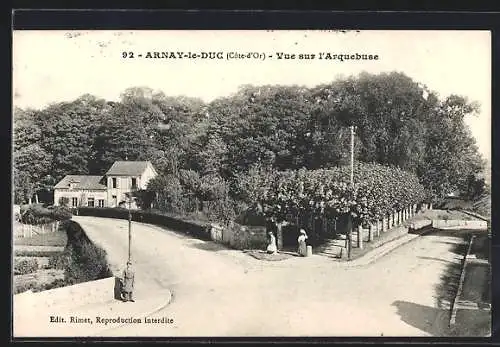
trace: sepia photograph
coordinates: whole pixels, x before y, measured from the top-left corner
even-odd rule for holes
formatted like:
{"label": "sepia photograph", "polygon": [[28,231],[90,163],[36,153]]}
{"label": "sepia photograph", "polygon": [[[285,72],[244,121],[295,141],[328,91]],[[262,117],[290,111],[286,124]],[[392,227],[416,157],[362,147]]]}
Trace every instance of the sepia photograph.
{"label": "sepia photograph", "polygon": [[491,333],[491,31],[474,30],[12,30],[12,52],[12,334],[13,338],[76,337],[463,337],[489,337]]}

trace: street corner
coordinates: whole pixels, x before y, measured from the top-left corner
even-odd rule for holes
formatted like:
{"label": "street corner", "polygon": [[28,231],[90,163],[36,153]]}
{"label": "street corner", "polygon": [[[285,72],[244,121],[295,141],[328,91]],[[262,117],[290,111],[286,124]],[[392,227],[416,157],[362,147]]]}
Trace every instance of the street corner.
{"label": "street corner", "polygon": [[[129,325],[134,325],[146,323],[150,323],[150,316],[160,311],[170,304],[172,298],[172,294],[170,290],[161,290],[147,295],[143,294],[134,298],[134,301],[129,301],[125,302],[120,300],[116,300],[98,309],[94,310],[95,322],[99,328],[96,328],[93,335],[97,336],[111,330]],[[168,319],[164,319],[166,323],[173,323]]]}

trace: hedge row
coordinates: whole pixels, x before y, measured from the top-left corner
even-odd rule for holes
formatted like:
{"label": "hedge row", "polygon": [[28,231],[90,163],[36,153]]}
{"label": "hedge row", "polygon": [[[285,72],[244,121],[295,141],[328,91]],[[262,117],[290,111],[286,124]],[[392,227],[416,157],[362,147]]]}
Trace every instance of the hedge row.
{"label": "hedge row", "polygon": [[38,204],[39,205],[31,205],[22,211],[21,218],[21,222],[25,224],[38,225],[50,223],[56,221],[63,221],[71,219],[71,212],[68,208],[59,206],[48,207],[44,207]]}
{"label": "hedge row", "polygon": [[[210,225],[207,223],[183,220],[179,218],[159,211],[147,210],[130,210],[132,221],[157,225],[185,233],[192,236],[205,240],[210,240]],[[128,209],[120,208],[108,208],[86,207],[80,207],[72,212],[82,216],[87,216],[122,219],[128,219],[129,213]]]}
{"label": "hedge row", "polygon": [[65,270],[65,285],[69,285],[106,278],[112,276],[106,257],[106,252],[101,248],[93,244],[79,224],[72,221],[65,221],[64,225],[68,238],[68,244],[64,252],[55,258],[51,259],[51,265]]}

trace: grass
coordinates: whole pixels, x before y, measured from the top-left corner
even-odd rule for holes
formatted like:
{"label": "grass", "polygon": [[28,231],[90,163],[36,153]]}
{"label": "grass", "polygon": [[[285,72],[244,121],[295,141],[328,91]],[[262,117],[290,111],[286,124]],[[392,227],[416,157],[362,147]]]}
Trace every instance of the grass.
{"label": "grass", "polygon": [[19,275],[13,276],[14,280],[13,287],[14,294],[22,292],[29,289],[37,291],[54,282],[59,281],[64,279],[64,270],[48,269],[40,270],[33,273],[23,275]]}
{"label": "grass", "polygon": [[491,298],[490,287],[491,283],[490,276],[490,269],[488,264],[483,264],[468,262],[465,268],[465,277],[462,294],[460,298],[461,300],[470,301],[478,303],[487,303],[491,302]]}
{"label": "grass", "polygon": [[36,235],[32,237],[28,238],[18,238],[14,240],[14,245],[33,246],[58,246],[62,247],[66,246],[67,242],[67,236],[65,231],[58,230],[60,231]]}
{"label": "grass", "polygon": [[288,259],[299,255],[297,255],[290,252],[281,252],[273,254],[269,254],[265,251],[261,250],[249,250],[243,252],[259,260],[268,261],[280,261]]}
{"label": "grass", "polygon": [[450,335],[452,336],[475,337],[490,336],[491,332],[491,311],[487,310],[476,310],[458,309],[456,317],[456,323],[451,329]]}

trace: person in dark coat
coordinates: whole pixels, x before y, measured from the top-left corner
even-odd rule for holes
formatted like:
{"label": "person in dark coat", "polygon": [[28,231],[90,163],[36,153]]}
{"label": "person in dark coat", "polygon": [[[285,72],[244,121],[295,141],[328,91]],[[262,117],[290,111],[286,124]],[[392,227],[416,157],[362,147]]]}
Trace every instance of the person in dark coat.
{"label": "person in dark coat", "polygon": [[132,264],[130,260],[129,262],[128,260],[126,269],[123,271],[122,284],[122,297],[124,302],[125,302],[129,301],[134,302],[133,296],[133,292],[134,284],[135,274],[132,268]]}

